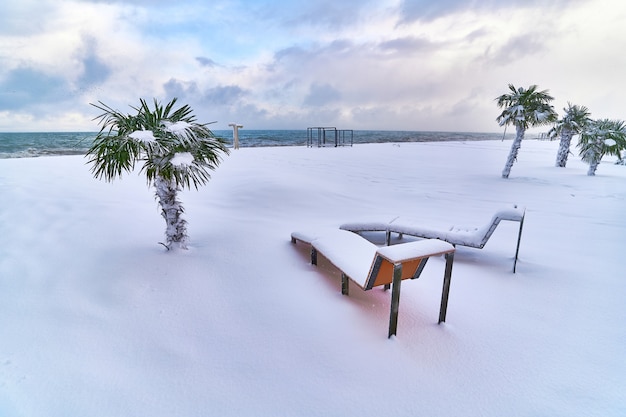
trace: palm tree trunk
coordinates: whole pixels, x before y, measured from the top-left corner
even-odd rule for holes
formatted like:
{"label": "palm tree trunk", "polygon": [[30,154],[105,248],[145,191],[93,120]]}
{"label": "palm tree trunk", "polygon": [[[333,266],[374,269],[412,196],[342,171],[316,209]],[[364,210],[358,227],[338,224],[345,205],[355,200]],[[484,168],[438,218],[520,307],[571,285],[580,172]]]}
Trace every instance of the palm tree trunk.
{"label": "palm tree trunk", "polygon": [[601,156],[600,157],[594,152],[591,159],[590,159],[588,172],[587,173],[588,176],[595,176],[595,173],[600,162]]}
{"label": "palm tree trunk", "polygon": [[521,143],[524,138],[525,128],[522,126],[516,125],[516,137],[513,142],[504,170],[502,172],[502,178],[508,178],[512,167],[517,158],[518,152],[521,146]]}
{"label": "palm tree trunk", "polygon": [[589,167],[587,175],[590,176],[595,176],[595,173],[604,155],[605,144],[604,146],[605,139],[603,135],[597,135],[592,139],[593,143],[589,150],[589,153],[586,158],[589,164]]}
{"label": "palm tree trunk", "polygon": [[557,154],[556,162],[555,167],[566,167],[568,157],[570,148],[571,140],[573,136],[573,131],[567,129],[563,129],[561,136],[560,145]]}
{"label": "palm tree trunk", "polygon": [[177,248],[187,249],[186,245],[187,241],[186,221],[182,217],[184,210],[180,201],[177,200],[177,194],[180,189],[174,182],[166,180],[161,177],[157,177],[154,183],[159,204],[162,209],[162,215],[166,222],[166,242],[165,246],[169,249]]}

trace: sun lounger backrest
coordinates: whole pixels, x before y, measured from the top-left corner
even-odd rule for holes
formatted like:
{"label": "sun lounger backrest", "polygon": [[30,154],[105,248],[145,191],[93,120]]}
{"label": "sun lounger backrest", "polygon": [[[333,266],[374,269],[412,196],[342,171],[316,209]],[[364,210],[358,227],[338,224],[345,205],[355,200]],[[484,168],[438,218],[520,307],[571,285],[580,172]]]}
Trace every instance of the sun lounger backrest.
{"label": "sun lounger backrest", "polygon": [[490,224],[484,228],[479,230],[485,230],[483,235],[481,241],[479,248],[483,248],[499,224],[501,220],[513,221],[517,221],[521,222],[524,217],[525,213],[525,209],[516,205],[510,208],[502,209],[495,213],[492,218]]}
{"label": "sun lounger backrest", "polygon": [[449,243],[438,240],[423,240],[403,244],[383,247],[378,249],[376,253],[376,257],[369,272],[367,281],[363,287],[366,290],[378,286],[391,284],[393,279],[394,265],[400,263],[402,266],[402,280],[407,279],[413,279],[419,276],[429,257],[454,252],[454,247]]}
{"label": "sun lounger backrest", "polygon": [[[378,286],[391,284],[393,280],[394,265],[390,262],[379,255],[377,255],[369,274],[364,289],[368,290]],[[416,260],[406,261],[402,263],[402,280],[407,279],[415,278],[420,275],[417,273],[424,267],[421,265],[426,263],[426,259],[418,259]]]}

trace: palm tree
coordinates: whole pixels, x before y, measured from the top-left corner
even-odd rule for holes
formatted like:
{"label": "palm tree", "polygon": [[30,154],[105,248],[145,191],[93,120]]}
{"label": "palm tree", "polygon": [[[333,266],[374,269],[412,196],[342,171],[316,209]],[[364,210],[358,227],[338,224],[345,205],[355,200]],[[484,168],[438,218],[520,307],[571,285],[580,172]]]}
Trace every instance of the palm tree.
{"label": "palm tree", "polygon": [[565,167],[567,162],[572,137],[577,134],[580,134],[587,124],[591,121],[590,117],[590,113],[587,107],[583,106],[573,105],[568,102],[568,107],[563,109],[565,113],[562,119],[558,120],[555,125],[548,133],[549,138],[553,139],[560,136],[560,145],[557,153],[556,162],[556,167]]}
{"label": "palm tree", "polygon": [[547,90],[537,91],[538,87],[532,84],[527,90],[521,87],[517,89],[513,84],[509,84],[510,93],[502,95],[496,98],[498,107],[505,109],[496,119],[500,126],[513,125],[516,127],[516,136],[514,140],[504,169],[502,173],[502,178],[508,178],[511,169],[517,158],[517,155],[526,130],[530,127],[538,126],[553,123],[558,118],[553,106],[548,103],[554,99],[549,95]]}
{"label": "palm tree", "polygon": [[622,151],[626,149],[626,126],[624,122],[620,120],[601,119],[590,122],[580,135],[578,146],[580,149],[580,155],[583,161],[589,163],[589,169],[587,175],[594,176],[598,166],[603,156],[607,154],[617,156],[620,160]]}
{"label": "palm tree", "polygon": [[130,106],[138,113],[134,115],[127,115],[115,110],[101,102],[92,105],[104,112],[95,119],[101,124],[101,128],[91,147],[87,152],[89,163],[93,164],[91,171],[96,178],[110,181],[134,169],[136,163],[141,163],[140,172],[145,173],[148,185],[153,184],[156,190],[156,195],[166,223],[166,243],[162,244],[168,249],[178,248],[187,249],[187,239],[186,222],[181,216],[184,211],[183,206],[176,196],[181,189],[195,187],[206,184],[210,178],[210,171],[216,169],[221,161],[221,153],[229,154],[223,140],[215,137],[205,124],[198,124],[188,104],[173,110],[177,99],[175,98],[163,107],[155,98],[153,110],[142,98],[138,108]]}

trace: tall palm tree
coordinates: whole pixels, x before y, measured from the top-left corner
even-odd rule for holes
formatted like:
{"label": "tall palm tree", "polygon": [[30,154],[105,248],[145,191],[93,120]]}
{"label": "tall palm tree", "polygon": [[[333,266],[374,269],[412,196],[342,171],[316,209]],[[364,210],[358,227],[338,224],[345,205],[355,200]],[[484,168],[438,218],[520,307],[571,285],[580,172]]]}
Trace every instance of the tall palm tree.
{"label": "tall palm tree", "polygon": [[557,120],[557,115],[552,105],[548,104],[554,99],[549,95],[547,90],[539,91],[537,85],[532,85],[527,89],[521,88],[516,88],[513,84],[509,84],[509,88],[510,92],[502,95],[496,98],[498,107],[503,108],[502,112],[496,119],[500,126],[513,125],[516,127],[516,136],[514,140],[504,169],[502,173],[502,178],[508,178],[512,167],[517,158],[517,155],[526,130],[530,127],[538,126],[552,123]]}
{"label": "tall palm tree", "polygon": [[589,169],[587,175],[594,176],[600,162],[604,155],[613,155],[621,159],[621,152],[626,149],[626,126],[624,122],[620,120],[601,119],[590,122],[580,135],[578,146],[580,149],[580,155],[583,161],[589,163]]}
{"label": "tall palm tree", "polygon": [[210,178],[210,171],[216,169],[221,161],[221,153],[228,154],[224,140],[215,137],[207,125],[197,123],[190,107],[185,105],[175,110],[176,97],[164,106],[155,99],[152,110],[144,99],[140,99],[140,107],[132,107],[137,113],[125,115],[101,102],[92,105],[104,112],[96,118],[102,127],[87,153],[94,177],[110,181],[134,169],[137,162],[141,164],[140,172],[145,173],[148,184],[153,184],[156,190],[156,195],[166,223],[166,249],[187,248],[187,238],[186,222],[181,216],[184,211],[183,206],[176,196],[182,188],[198,187],[207,183]]}
{"label": "tall palm tree", "polygon": [[590,113],[587,107],[583,106],[573,105],[568,102],[568,107],[563,109],[565,113],[562,119],[558,120],[553,128],[548,132],[548,136],[552,139],[560,136],[560,143],[556,159],[556,167],[565,167],[567,162],[572,137],[577,134],[580,134],[587,124],[591,121],[590,117]]}

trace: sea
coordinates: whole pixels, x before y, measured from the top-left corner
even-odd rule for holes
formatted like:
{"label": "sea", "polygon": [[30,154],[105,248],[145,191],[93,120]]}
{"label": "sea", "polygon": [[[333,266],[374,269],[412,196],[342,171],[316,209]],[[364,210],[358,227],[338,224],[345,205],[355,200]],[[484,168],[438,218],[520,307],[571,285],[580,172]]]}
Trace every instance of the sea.
{"label": "sea", "polygon": [[[332,131],[315,130],[306,129],[296,130],[256,130],[238,129],[239,147],[296,146],[351,146],[366,143],[427,142],[458,141],[503,140],[504,135],[499,133],[403,131],[369,130],[358,130],[340,131],[336,134]],[[44,132],[18,133],[14,132],[6,133],[0,132],[0,159],[64,155],[84,155],[92,144],[98,132]],[[229,147],[233,147],[233,130],[212,130],[215,135],[226,140]],[[507,140],[513,136],[506,134]]]}

